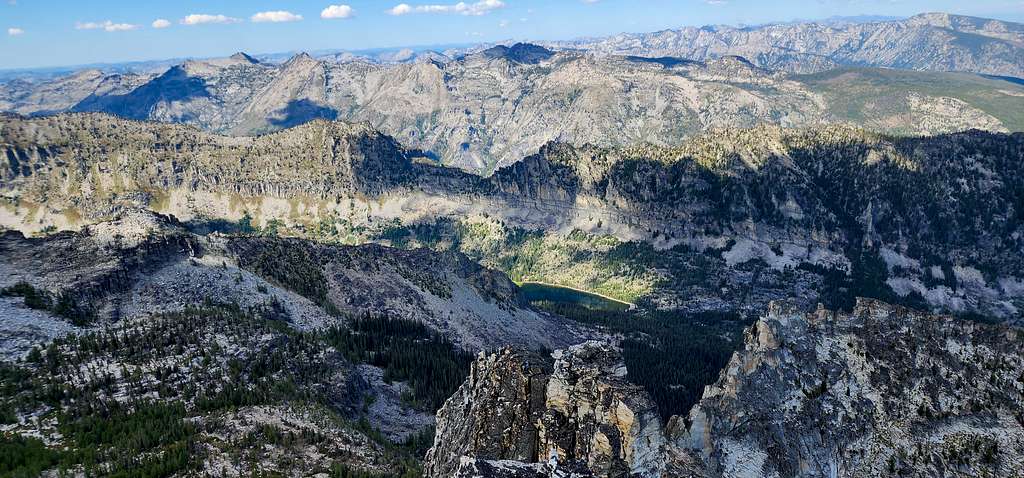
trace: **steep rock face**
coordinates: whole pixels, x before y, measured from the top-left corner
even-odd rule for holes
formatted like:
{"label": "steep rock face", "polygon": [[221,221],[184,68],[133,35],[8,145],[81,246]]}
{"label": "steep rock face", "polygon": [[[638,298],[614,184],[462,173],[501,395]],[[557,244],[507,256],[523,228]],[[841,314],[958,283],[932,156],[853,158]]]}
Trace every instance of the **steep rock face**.
{"label": "steep rock face", "polygon": [[435,445],[427,453],[425,475],[432,477],[452,477],[462,464],[462,457],[469,455],[481,460],[508,460],[532,463],[537,461],[539,449],[538,423],[545,410],[547,381],[551,371],[551,364],[544,358],[530,354],[504,349],[494,354],[480,356],[473,365],[467,382],[447,401],[438,416]]}
{"label": "steep rock face", "polygon": [[[612,150],[551,144],[539,154],[498,172],[491,179],[502,190],[547,201],[563,201],[584,204],[594,198],[611,209],[634,220],[648,216],[661,218],[660,229],[670,236],[686,237],[690,226],[706,231],[729,227],[724,223],[737,220],[771,225],[784,234],[805,235],[820,240],[872,244],[914,244],[913,248],[940,248],[970,262],[981,261],[1014,264],[1018,261],[996,250],[984,259],[977,254],[979,245],[996,240],[1012,245],[1005,252],[1020,250],[1024,215],[1013,211],[1024,210],[1014,178],[1024,174],[1020,168],[1024,135],[1011,135],[1006,143],[983,134],[964,134],[911,140],[887,138],[834,126],[813,130],[758,129],[730,131],[717,135],[703,135],[671,149],[641,148]],[[1017,264],[1003,269],[1003,274],[1013,274]],[[985,217],[985,227],[977,226],[978,217]]]}
{"label": "steep rock face", "polygon": [[148,190],[152,192],[178,187],[257,195],[332,197],[358,192],[376,194],[391,187],[411,169],[408,153],[395,141],[363,125],[321,121],[309,123],[282,135],[270,135],[252,138],[235,138],[212,135],[181,125],[125,122],[106,115],[68,114],[24,122],[8,117],[2,118],[0,128],[5,139],[1,154],[8,160],[0,178],[10,187],[35,175],[45,176],[55,167],[63,169],[61,177],[50,176],[46,184],[38,184],[40,194],[51,195],[61,190],[96,198]]}
{"label": "steep rock face", "polygon": [[922,314],[865,299],[849,316],[821,310],[806,315],[777,304],[748,331],[745,350],[736,354],[718,382],[706,390],[702,400],[689,416],[690,428],[679,443],[700,450],[714,472],[727,476],[838,476],[861,477],[893,475],[931,476],[952,474],[1010,476],[1024,472],[1024,414],[1024,337],[1020,330],[988,326]]}
{"label": "steep rock face", "polygon": [[[127,207],[146,207],[187,220],[248,218],[262,225],[276,219],[307,234],[342,223],[352,229],[391,223],[404,226],[483,215],[523,228],[561,235],[574,230],[650,242],[663,251],[679,246],[721,249],[716,255],[731,269],[759,262],[779,272],[807,264],[833,271],[875,274],[869,282],[882,283],[895,294],[937,310],[980,313],[1007,318],[1020,317],[1024,309],[1020,251],[1024,240],[1024,140],[1024,136],[971,132],[928,138],[893,138],[839,125],[809,130],[765,127],[700,135],[676,147],[599,148],[553,143],[535,154],[486,178],[437,165],[368,126],[319,121],[258,138],[220,137],[182,126],[135,123],[101,115],[69,114],[43,118],[0,117],[0,156],[7,159],[0,171],[0,224],[32,233],[48,227],[73,228],[110,216]],[[684,294],[675,289],[653,299],[667,307],[679,307]],[[701,285],[717,294],[722,288],[717,280]]]}
{"label": "steep rock face", "polygon": [[542,456],[557,457],[559,461],[579,461],[599,476],[656,475],[663,467],[662,448],[665,442],[656,406],[644,390],[626,381],[626,368],[618,351],[596,342],[588,342],[553,354],[555,366],[547,387],[547,409],[541,421],[540,436],[542,444]]}
{"label": "steep rock face", "polygon": [[555,466],[547,464],[528,463],[505,460],[494,460],[472,459],[463,459],[459,467],[451,477],[456,478],[592,478],[596,477],[581,464],[575,463]]}
{"label": "steep rock face", "polygon": [[[774,304],[746,333],[746,343],[687,417],[672,417],[664,430],[644,392],[625,381],[625,370],[612,348],[592,342],[555,353],[555,365],[547,380],[545,408],[537,430],[541,447],[533,462],[512,454],[477,453],[472,444],[462,440],[454,449],[439,434],[428,462],[429,469],[462,470],[464,476],[562,476],[568,460],[597,477],[730,477],[1017,476],[1024,471],[1024,336],[1019,329],[988,325],[925,314],[871,300],[861,300],[852,313],[835,313],[821,309],[807,314],[781,303]],[[521,417],[537,416],[536,397],[524,402],[522,380],[508,382],[519,393],[473,395],[472,380],[437,415],[447,430],[477,427],[490,416],[473,413],[480,409],[518,410]],[[477,367],[519,371],[521,357],[507,352],[479,360]],[[500,423],[501,436],[519,436],[535,425],[525,420]],[[485,390],[504,389],[491,381]],[[489,374],[497,380],[517,375]]]}
{"label": "steep rock face", "polygon": [[[469,379],[438,413],[438,430],[435,445],[428,454],[426,464],[427,476],[438,477],[475,475],[496,476],[580,476],[572,473],[592,473],[598,476],[657,475],[664,466],[662,448],[665,442],[656,408],[646,392],[625,380],[625,367],[617,350],[601,342],[589,342],[555,353],[553,368],[533,356],[528,357],[506,350],[477,359]],[[531,466],[500,466],[503,461],[535,463]]]}

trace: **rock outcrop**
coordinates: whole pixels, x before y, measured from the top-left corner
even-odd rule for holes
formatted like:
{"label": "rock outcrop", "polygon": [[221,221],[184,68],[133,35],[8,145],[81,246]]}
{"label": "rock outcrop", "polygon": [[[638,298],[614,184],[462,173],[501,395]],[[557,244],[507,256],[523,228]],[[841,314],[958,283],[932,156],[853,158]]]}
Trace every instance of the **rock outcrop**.
{"label": "rock outcrop", "polygon": [[619,351],[598,342],[588,342],[553,354],[555,365],[547,387],[546,411],[540,421],[541,457],[551,457],[559,462],[580,462],[599,476],[655,475],[663,468],[662,448],[665,442],[656,405],[642,388],[632,384],[626,378],[627,371]]}
{"label": "rock outcrop", "polygon": [[775,476],[1019,476],[1024,470],[1024,333],[1020,329],[992,326],[924,314],[864,299],[850,315],[822,310],[806,314],[776,303],[747,333],[745,348],[736,354],[716,384],[706,389],[703,399],[688,415],[689,431],[678,436],[676,445],[701,452],[712,473],[736,477]]}
{"label": "rock outcrop", "polygon": [[446,402],[439,416],[434,447],[428,452],[425,474],[432,477],[450,477],[463,465],[461,457],[472,454],[474,459],[489,460],[506,460],[533,463],[538,461],[540,449],[538,425],[545,410],[547,382],[551,372],[551,364],[542,357],[533,354],[504,349],[492,355],[481,355],[473,365],[467,382]]}
{"label": "rock outcrop", "polygon": [[[875,301],[861,300],[851,314],[819,310],[806,314],[784,304],[773,304],[762,319],[747,330],[746,343],[687,417],[672,417],[664,429],[644,390],[630,385],[616,350],[608,345],[592,342],[554,353],[555,363],[549,376],[538,366],[526,381],[521,372],[537,360],[506,351],[477,359],[472,379],[438,412],[439,433],[427,462],[428,476],[439,477],[461,469],[462,476],[491,477],[566,476],[557,474],[583,471],[598,477],[742,477],[1019,476],[1024,470],[1024,334],[1021,330],[929,315]],[[447,430],[483,430],[483,444],[516,436],[515,443],[537,443],[536,449],[477,447],[478,440],[448,439]],[[536,381],[547,381],[540,411]],[[516,420],[491,421],[496,409]]]}
{"label": "rock outcrop", "polygon": [[[503,350],[491,355],[483,355],[475,362],[469,379],[438,413],[438,428],[434,447],[427,453],[426,476],[441,478],[455,475],[524,476],[534,473],[545,476],[578,476],[583,473],[605,476],[654,475],[663,469],[662,450],[665,441],[656,407],[646,392],[625,380],[625,367],[617,350],[602,342],[587,342],[553,354],[554,366],[539,357]],[[527,464],[510,466],[509,461]]]}

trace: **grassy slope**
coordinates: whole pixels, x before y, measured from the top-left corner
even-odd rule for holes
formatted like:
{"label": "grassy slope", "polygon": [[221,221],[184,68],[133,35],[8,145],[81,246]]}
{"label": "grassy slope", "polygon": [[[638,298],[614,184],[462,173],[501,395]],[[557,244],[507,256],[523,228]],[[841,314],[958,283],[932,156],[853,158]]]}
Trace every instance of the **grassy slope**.
{"label": "grassy slope", "polygon": [[[925,95],[950,97],[959,99],[997,118],[1011,131],[1024,131],[1024,85],[1011,80],[965,73],[923,72],[874,68],[844,68],[811,75],[799,75],[794,78],[808,85],[811,89],[824,95],[829,102],[833,113],[842,119],[855,122],[865,122],[865,106],[873,102],[885,108],[888,99],[905,98],[907,93],[916,92]],[[1010,95],[1003,92],[1012,92],[1021,96]],[[889,108],[895,104],[890,102]]]}

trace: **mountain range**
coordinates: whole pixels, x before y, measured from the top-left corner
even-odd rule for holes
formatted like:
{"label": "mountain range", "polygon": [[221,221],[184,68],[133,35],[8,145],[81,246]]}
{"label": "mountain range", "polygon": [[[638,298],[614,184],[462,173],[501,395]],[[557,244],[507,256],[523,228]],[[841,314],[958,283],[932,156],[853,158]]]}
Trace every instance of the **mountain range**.
{"label": "mountain range", "polygon": [[942,13],[925,13],[908,18],[877,21],[799,22],[747,27],[714,26],[694,27],[639,34],[625,34],[604,38],[554,43],[559,47],[584,49],[605,54],[678,57],[696,60],[705,60],[731,55],[743,56],[762,68],[800,73],[819,72],[845,66],[866,66],[935,71],[959,71],[1022,78],[1024,71],[1020,59],[1024,53],[1024,24]]}
{"label": "mountain range", "polygon": [[894,138],[849,127],[831,126],[812,129],[761,128],[725,130],[696,137],[675,148],[641,147],[607,149],[554,143],[486,178],[441,165],[368,126],[320,120],[280,132],[252,138],[213,135],[186,126],[135,122],[97,114],[68,114],[32,119],[0,117],[0,154],[8,163],[0,172],[3,188],[2,225],[29,233],[54,229],[77,228],[128,208],[146,208],[187,221],[246,220],[262,228],[272,224],[299,236],[356,242],[369,240],[461,250],[520,279],[541,280],[601,292],[624,301],[691,310],[756,310],[781,297],[838,306],[865,292],[938,310],[1019,320],[1024,309],[1021,269],[1024,144],[1023,134],[971,132],[923,138]]}
{"label": "mountain range", "polygon": [[[188,61],[159,74],[105,74],[94,69],[47,81],[10,81],[0,85],[0,109],[27,115],[74,111],[106,112],[131,119],[191,124],[212,132],[235,135],[264,134],[320,118],[367,123],[411,147],[426,151],[445,164],[486,174],[531,154],[550,140],[610,147],[645,143],[672,147],[699,133],[722,127],[751,127],[764,124],[803,128],[845,121],[878,132],[908,135],[949,133],[973,128],[994,131],[1024,131],[1024,88],[1019,81],[990,75],[1024,76],[989,61],[983,65],[932,65],[911,60],[887,61],[904,49],[948,59],[946,37],[921,33],[915,45],[864,44],[836,47],[842,51],[856,51],[870,59],[828,62],[827,67],[794,70],[747,49],[671,51],[648,45],[630,49],[603,48],[600,42],[553,50],[530,44],[501,45],[452,58],[443,55],[425,56],[410,63],[386,64],[298,54],[284,63],[263,63],[241,52],[227,59]],[[735,32],[798,39],[819,46],[807,29],[832,38],[845,38],[831,29],[880,28],[901,39],[909,38],[904,29],[941,30],[934,15],[904,21],[830,26],[810,24],[770,27],[784,30],[696,30],[701,38]],[[1017,45],[1020,29],[1012,24],[976,22],[945,16],[950,24],[988,41]],[[886,34],[865,31],[843,33],[849,37],[867,37],[880,43]],[[700,42],[684,30],[676,41],[690,46]],[[745,45],[748,40],[716,39],[727,45]],[[877,68],[890,66],[933,71],[921,72]],[[1011,63],[1022,54],[1018,48],[1006,61]],[[942,70],[962,70],[974,73],[949,73]]]}
{"label": "mountain range", "polygon": [[0,394],[0,476],[413,478],[712,478],[934,476],[1020,476],[1024,467],[1024,89],[1022,25],[940,13],[909,18],[847,18],[745,27],[706,27],[578,41],[483,45],[457,50],[251,56],[190,60],[159,68],[89,69],[68,74],[19,77],[0,82]]}

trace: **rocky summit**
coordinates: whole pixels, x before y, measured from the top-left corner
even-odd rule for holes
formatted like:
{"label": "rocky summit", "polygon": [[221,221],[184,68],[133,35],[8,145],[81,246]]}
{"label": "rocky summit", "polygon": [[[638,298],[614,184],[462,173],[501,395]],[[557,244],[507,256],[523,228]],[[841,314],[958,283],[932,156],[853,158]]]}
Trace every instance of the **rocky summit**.
{"label": "rocky summit", "polygon": [[647,392],[631,384],[617,348],[603,342],[590,342],[556,352],[549,358],[505,350],[477,358],[467,381],[438,412],[438,438],[427,456],[427,476],[504,477],[575,476],[615,477],[914,476],[1016,476],[1024,467],[1024,415],[1020,412],[1024,397],[1024,341],[1018,329],[965,322],[946,317],[923,314],[871,300],[861,300],[852,313],[837,313],[821,309],[807,314],[777,302],[747,331],[744,345],[689,415],[672,417],[664,427]]}

